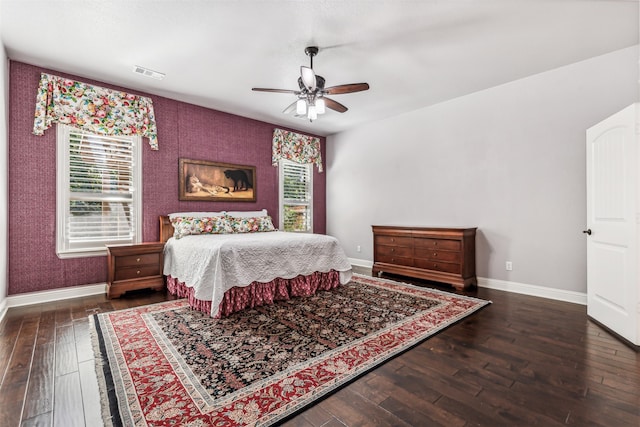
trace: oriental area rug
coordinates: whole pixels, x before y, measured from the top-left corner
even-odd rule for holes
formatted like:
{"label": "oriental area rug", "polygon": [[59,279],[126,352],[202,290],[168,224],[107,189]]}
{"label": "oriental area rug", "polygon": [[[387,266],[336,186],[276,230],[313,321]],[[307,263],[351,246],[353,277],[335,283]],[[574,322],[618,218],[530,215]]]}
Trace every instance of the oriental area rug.
{"label": "oriental area rug", "polygon": [[189,307],[186,300],[177,300],[125,310],[98,314],[91,317],[97,372],[103,400],[103,416],[106,426],[267,426],[276,424],[345,384],[488,304],[483,300],[367,276],[355,275],[348,284],[304,298],[296,298],[236,313],[224,319],[215,319]]}

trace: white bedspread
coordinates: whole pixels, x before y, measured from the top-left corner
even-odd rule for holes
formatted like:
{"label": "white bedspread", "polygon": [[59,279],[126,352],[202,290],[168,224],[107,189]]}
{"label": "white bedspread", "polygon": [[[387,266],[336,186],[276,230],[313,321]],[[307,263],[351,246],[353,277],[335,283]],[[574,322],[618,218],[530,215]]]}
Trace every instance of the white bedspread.
{"label": "white bedspread", "polygon": [[326,273],[332,269],[340,272],[340,282],[345,285],[352,277],[351,265],[335,237],[317,234],[306,234],[277,231],[273,232],[209,235],[191,235],[180,239],[170,238],[164,247],[164,274],[169,275],[195,289],[195,298],[212,302],[212,311],[216,312],[225,292],[235,286],[246,286],[255,281],[266,283],[278,277],[288,279],[301,275],[308,275],[316,271]]}

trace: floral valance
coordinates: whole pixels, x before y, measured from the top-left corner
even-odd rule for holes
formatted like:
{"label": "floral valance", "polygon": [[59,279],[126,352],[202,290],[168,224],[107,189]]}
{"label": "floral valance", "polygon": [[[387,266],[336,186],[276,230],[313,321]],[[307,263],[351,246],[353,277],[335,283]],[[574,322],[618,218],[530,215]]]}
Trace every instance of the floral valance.
{"label": "floral valance", "polygon": [[140,135],[149,139],[150,146],[154,150],[158,149],[157,133],[152,100],[149,98],[100,87],[44,73],[42,72],[38,91],[33,133],[40,136],[54,123],[62,123],[91,132],[104,135]]}
{"label": "floral valance", "polygon": [[309,164],[315,164],[318,168],[319,173],[323,171],[320,142],[319,138],[275,128],[273,134],[272,157],[272,162],[273,166],[277,166],[280,159],[287,159],[298,163]]}

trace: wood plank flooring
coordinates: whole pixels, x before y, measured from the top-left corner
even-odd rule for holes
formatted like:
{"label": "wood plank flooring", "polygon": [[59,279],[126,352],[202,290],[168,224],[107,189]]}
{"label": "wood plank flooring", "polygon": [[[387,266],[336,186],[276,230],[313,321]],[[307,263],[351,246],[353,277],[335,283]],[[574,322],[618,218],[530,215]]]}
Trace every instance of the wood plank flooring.
{"label": "wood plank flooring", "polygon": [[[287,421],[285,426],[560,426],[640,426],[640,355],[588,320],[584,306],[480,288],[468,294],[492,300],[493,304],[370,372]],[[95,374],[88,315],[173,299],[164,293],[141,291],[113,300],[96,296],[10,309],[0,326],[0,426],[101,426],[99,391]]]}

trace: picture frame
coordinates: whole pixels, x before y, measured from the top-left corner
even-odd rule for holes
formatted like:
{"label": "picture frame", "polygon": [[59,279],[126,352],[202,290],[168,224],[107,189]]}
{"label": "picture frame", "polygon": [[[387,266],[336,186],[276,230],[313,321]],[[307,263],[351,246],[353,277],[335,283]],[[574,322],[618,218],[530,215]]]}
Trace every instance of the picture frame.
{"label": "picture frame", "polygon": [[256,167],[254,166],[179,158],[179,201],[221,201],[256,202]]}

